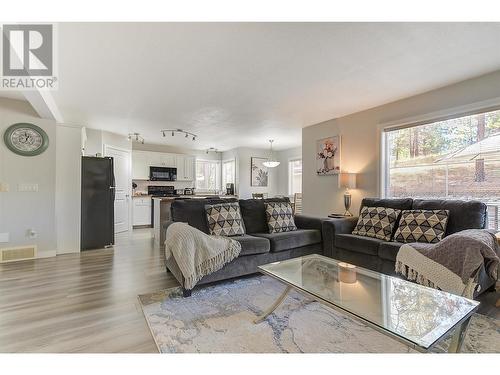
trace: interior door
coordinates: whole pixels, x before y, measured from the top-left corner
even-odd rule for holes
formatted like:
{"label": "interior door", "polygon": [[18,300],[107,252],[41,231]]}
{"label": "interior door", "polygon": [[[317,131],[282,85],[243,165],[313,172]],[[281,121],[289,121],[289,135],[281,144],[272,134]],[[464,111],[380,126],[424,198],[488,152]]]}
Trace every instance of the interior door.
{"label": "interior door", "polygon": [[115,191],[114,211],[115,229],[115,233],[117,233],[129,231],[130,227],[131,205],[131,151],[117,148],[105,144],[105,156],[113,157],[114,161]]}

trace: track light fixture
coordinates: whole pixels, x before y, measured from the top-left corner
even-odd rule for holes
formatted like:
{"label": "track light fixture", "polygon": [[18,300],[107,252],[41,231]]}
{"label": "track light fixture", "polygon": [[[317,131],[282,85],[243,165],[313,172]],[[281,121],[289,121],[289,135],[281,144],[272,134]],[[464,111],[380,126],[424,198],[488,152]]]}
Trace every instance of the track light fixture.
{"label": "track light fixture", "polygon": [[174,137],[176,133],[183,134],[184,134],[184,137],[187,138],[192,137],[192,140],[195,141],[198,136],[196,134],[182,130],[183,129],[163,129],[165,130],[161,130],[161,132],[164,138],[167,135],[165,134],[170,132],[172,137]]}
{"label": "track light fixture", "polygon": [[144,139],[141,135],[140,137],[140,133],[129,133],[127,138],[130,142],[131,141],[139,143],[144,144]]}
{"label": "track light fixture", "polygon": [[215,152],[215,153],[219,152],[217,148],[211,147],[207,149],[206,150],[206,154],[209,154],[209,152]]}

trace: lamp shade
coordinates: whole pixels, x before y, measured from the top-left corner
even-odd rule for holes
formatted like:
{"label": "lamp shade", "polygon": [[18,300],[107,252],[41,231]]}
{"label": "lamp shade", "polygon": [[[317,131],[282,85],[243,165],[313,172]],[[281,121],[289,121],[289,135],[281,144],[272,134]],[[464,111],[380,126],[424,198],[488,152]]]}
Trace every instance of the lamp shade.
{"label": "lamp shade", "polygon": [[339,176],[339,187],[342,188],[352,189],[356,189],[356,173],[340,173]]}

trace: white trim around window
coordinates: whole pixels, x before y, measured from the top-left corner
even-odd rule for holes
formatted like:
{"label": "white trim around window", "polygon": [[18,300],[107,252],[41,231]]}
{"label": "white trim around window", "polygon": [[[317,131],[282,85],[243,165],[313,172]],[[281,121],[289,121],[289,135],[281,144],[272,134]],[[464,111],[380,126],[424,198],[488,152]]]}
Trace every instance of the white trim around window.
{"label": "white trim around window", "polygon": [[394,121],[379,123],[377,131],[377,144],[379,159],[377,177],[378,196],[386,198],[387,175],[385,169],[387,145],[386,132],[400,128],[406,128],[444,120],[459,117],[485,112],[492,111],[500,109],[500,97],[490,99],[476,102],[464,105],[452,107],[445,109],[426,113],[421,115],[404,118]]}

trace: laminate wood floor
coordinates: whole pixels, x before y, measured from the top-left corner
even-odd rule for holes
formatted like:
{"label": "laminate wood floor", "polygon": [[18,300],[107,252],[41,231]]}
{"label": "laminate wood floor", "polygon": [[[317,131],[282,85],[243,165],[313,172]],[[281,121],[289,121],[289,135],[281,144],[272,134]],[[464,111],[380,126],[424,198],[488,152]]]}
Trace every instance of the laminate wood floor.
{"label": "laminate wood floor", "polygon": [[42,259],[0,265],[0,352],[85,352],[89,353],[130,352],[158,352],[137,299],[137,295],[179,285],[173,276],[165,272],[163,251],[154,246],[151,229],[139,229],[128,235],[117,235],[115,249],[94,250]]}
{"label": "laminate wood floor", "polygon": [[[177,286],[177,282],[172,275],[165,272],[164,263],[164,252],[154,245],[151,229],[139,229],[128,235],[117,235],[115,249],[103,249],[42,259],[0,265],[0,353],[9,352],[76,352],[99,353],[122,352],[158,352],[137,301],[137,295]],[[500,309],[494,306],[500,292],[483,294],[480,312],[498,319]]]}

